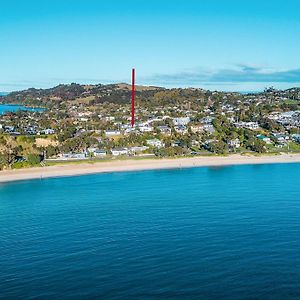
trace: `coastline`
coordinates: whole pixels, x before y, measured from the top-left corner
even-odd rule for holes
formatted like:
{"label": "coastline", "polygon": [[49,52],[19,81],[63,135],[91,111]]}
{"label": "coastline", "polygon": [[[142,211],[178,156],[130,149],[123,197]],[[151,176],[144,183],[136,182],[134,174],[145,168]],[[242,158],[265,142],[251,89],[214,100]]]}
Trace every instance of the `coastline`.
{"label": "coastline", "polygon": [[300,154],[287,154],[264,156],[244,156],[237,154],[227,156],[213,156],[207,157],[203,156],[195,157],[168,159],[126,160],[105,161],[105,162],[75,164],[50,166],[44,167],[37,167],[25,169],[21,169],[0,171],[0,183],[27,180],[56,177],[76,176],[92,174],[118,172],[141,171],[147,170],[170,169],[202,167],[217,167],[235,165],[264,164],[295,163],[300,163]]}

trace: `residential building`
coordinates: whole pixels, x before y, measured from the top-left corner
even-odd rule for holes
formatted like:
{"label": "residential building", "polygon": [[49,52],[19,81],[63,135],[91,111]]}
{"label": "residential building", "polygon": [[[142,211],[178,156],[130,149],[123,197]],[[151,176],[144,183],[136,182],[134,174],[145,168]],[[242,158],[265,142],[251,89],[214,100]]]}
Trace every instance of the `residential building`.
{"label": "residential building", "polygon": [[156,148],[160,148],[164,147],[164,143],[158,139],[151,139],[146,141],[148,145]]}
{"label": "residential building", "polygon": [[240,140],[237,138],[235,139],[230,140],[226,143],[232,148],[240,148],[241,146]]}
{"label": "residential building", "polygon": [[63,153],[61,156],[62,159],[66,160],[85,159],[87,158],[86,153]]}
{"label": "residential building", "polygon": [[171,135],[171,128],[168,126],[162,125],[164,126],[159,126],[157,127],[160,132],[165,135]]}
{"label": "residential building", "polygon": [[173,118],[173,124],[176,126],[186,125],[190,122],[190,118],[188,117],[182,117],[178,118]]}
{"label": "residential building", "polygon": [[129,152],[127,148],[116,148],[111,150],[113,156],[115,156],[128,155]]}
{"label": "residential building", "polygon": [[117,130],[107,130],[106,129],[105,134],[107,137],[111,137],[121,135],[121,132]]}

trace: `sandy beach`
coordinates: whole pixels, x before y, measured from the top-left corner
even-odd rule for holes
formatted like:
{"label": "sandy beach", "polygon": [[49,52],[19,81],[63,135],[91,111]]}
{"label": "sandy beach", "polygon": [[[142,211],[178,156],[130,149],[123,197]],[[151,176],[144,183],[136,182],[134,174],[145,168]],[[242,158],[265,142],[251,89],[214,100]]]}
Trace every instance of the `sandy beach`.
{"label": "sandy beach", "polygon": [[213,166],[223,166],[249,164],[263,164],[286,163],[300,163],[300,154],[280,154],[282,155],[266,156],[244,156],[238,155],[206,157],[200,157],[169,159],[152,159],[130,160],[120,160],[100,162],[94,163],[68,164],[44,167],[33,168],[13,170],[0,171],[0,182],[6,182],[54,177],[71,176],[75,176],[87,174],[115,172],[138,171],[144,170],[167,169]]}

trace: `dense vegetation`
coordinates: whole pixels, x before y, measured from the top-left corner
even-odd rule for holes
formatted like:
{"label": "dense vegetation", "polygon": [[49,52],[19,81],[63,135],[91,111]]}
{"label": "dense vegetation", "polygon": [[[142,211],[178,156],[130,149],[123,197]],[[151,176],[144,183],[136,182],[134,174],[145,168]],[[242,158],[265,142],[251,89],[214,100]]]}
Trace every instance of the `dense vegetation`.
{"label": "dense vegetation", "polygon": [[[52,158],[65,153],[87,153],[87,149],[91,147],[104,150],[110,156],[112,149],[148,146],[148,140],[155,139],[161,141],[163,147],[149,146],[145,152],[161,157],[207,154],[243,153],[248,152],[257,153],[287,151],[300,151],[299,142],[292,139],[292,135],[299,134],[300,117],[295,117],[295,124],[283,124],[268,116],[272,113],[296,112],[299,110],[300,88],[278,91],[272,88],[266,89],[263,93],[243,95],[238,93],[213,92],[201,89],[190,88],[184,89],[180,88],[168,89],[156,87],[137,87],[136,98],[137,107],[136,112],[137,123],[141,125],[145,123],[151,126],[151,132],[143,132],[138,128],[134,131],[125,132],[130,120],[130,86],[125,84],[97,85],[82,85],[73,83],[69,85],[61,85],[48,89],[31,89],[11,93],[5,96],[0,96],[0,103],[16,103],[31,106],[41,106],[49,108],[44,113],[24,112],[8,113],[0,117],[0,169],[39,165],[47,158]],[[190,117],[189,124],[180,129],[174,123],[174,118]],[[236,124],[240,122],[256,122],[260,129],[252,130]],[[105,134],[108,129],[122,132],[118,136],[110,137]],[[288,142],[280,141],[273,135],[277,133],[286,137]],[[161,125],[169,128],[170,134],[162,132]],[[201,131],[194,131],[192,126],[203,126]],[[206,125],[210,126],[211,130],[205,129]],[[50,134],[43,131],[52,130]],[[146,122],[153,119],[150,125]]]}

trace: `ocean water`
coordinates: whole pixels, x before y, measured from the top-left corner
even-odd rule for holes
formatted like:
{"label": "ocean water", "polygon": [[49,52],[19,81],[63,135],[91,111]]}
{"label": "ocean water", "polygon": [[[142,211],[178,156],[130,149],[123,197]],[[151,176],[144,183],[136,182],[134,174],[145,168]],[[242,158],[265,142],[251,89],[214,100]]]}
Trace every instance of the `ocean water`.
{"label": "ocean water", "polygon": [[29,111],[33,111],[40,112],[44,110],[43,108],[32,108],[26,107],[19,105],[14,105],[0,104],[0,115],[9,112],[15,112],[21,110]]}
{"label": "ocean water", "polygon": [[0,185],[0,299],[300,299],[300,164],[252,165],[215,168],[199,168],[104,174],[19,182]]}

